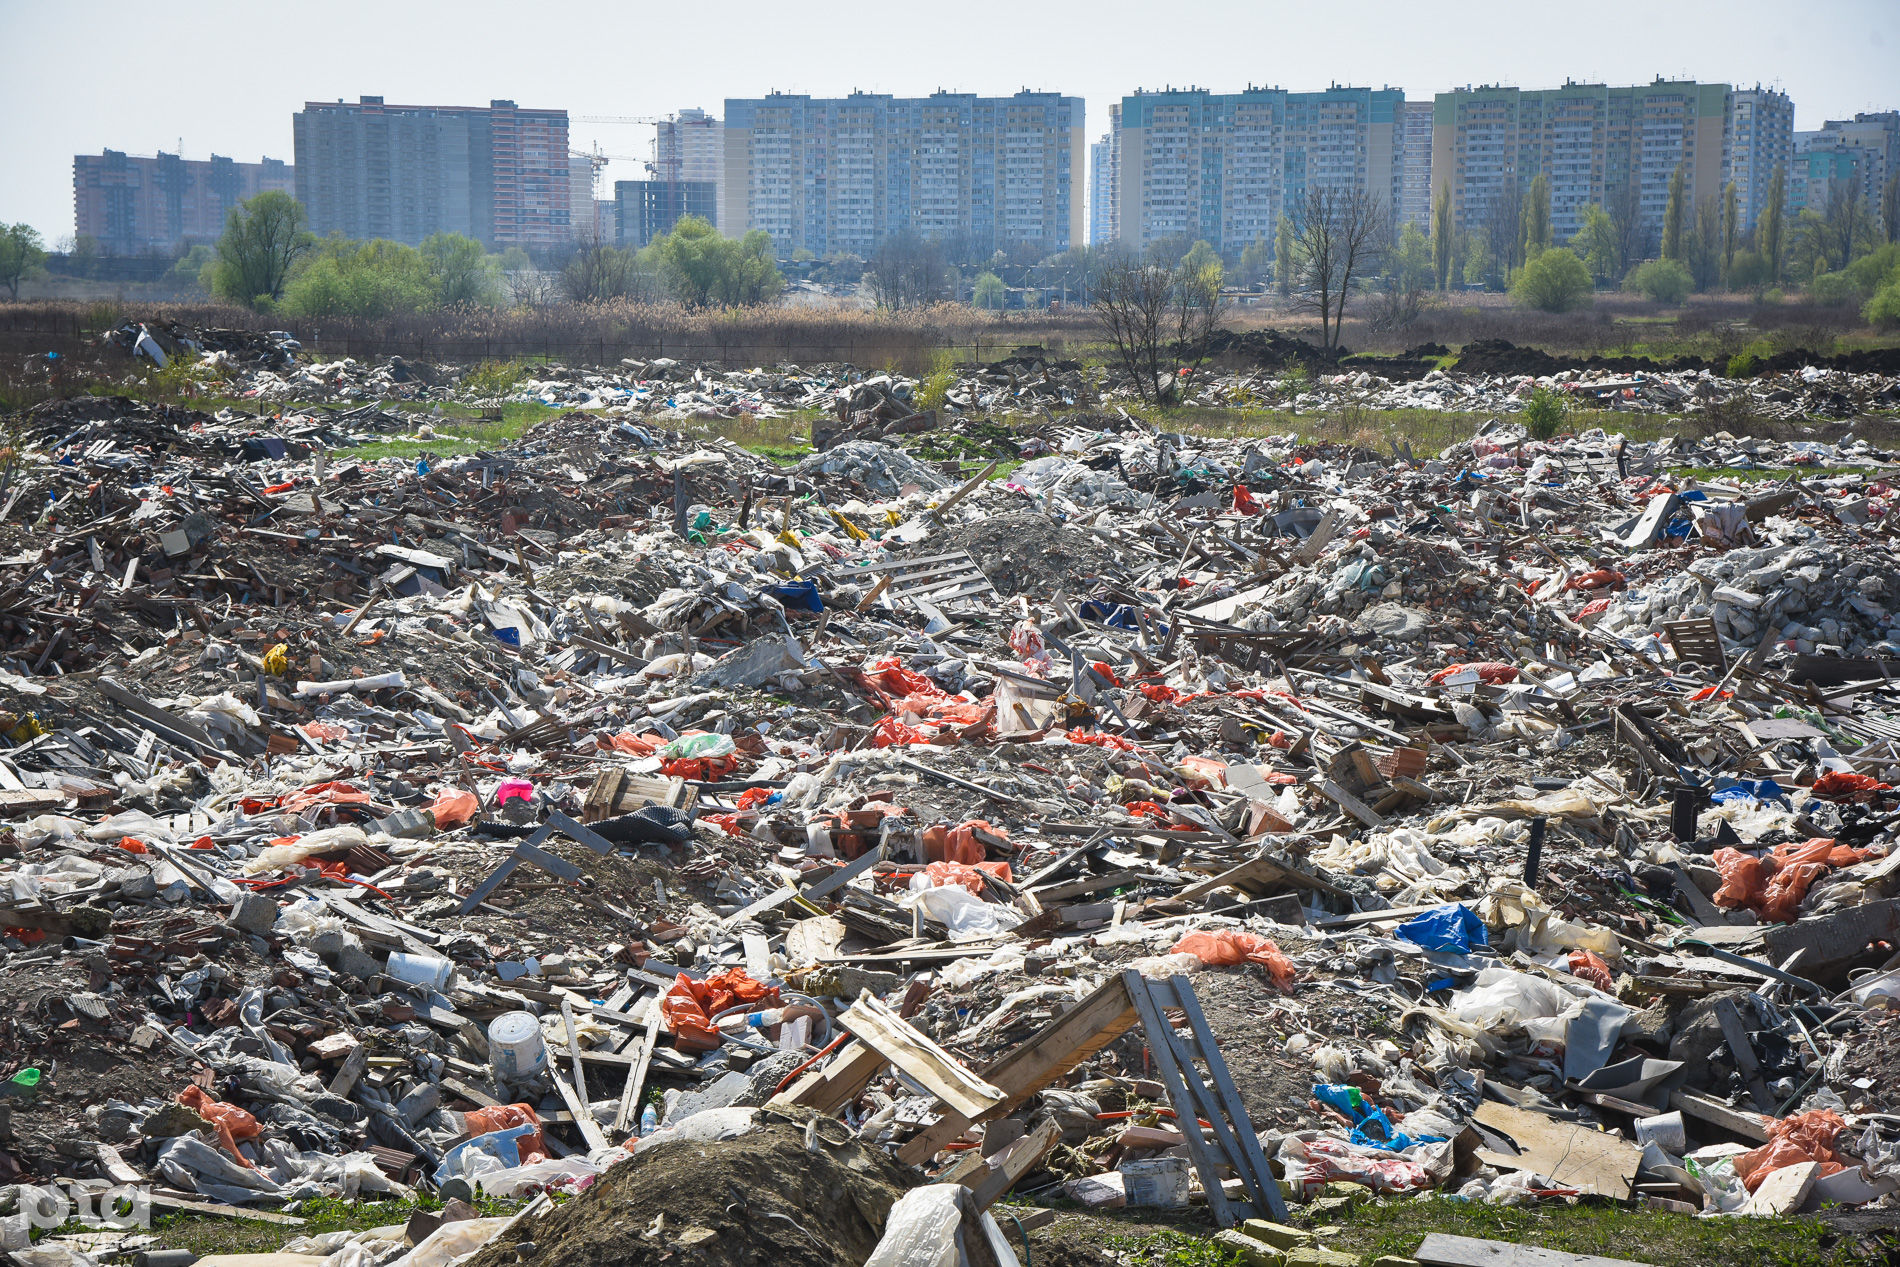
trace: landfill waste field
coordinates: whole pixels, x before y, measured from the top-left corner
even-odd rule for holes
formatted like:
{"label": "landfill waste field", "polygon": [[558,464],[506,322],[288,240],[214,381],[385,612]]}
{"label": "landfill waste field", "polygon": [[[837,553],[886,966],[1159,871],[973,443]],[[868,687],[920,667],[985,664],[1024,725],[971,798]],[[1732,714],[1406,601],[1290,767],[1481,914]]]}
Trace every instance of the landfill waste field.
{"label": "landfill waste field", "polygon": [[[1155,385],[1032,349],[926,380],[838,364],[727,369],[652,359],[517,369],[326,358],[282,336],[127,325],[104,348],[127,395],[50,392],[0,425],[0,1248],[19,1267],[623,1267],[1016,1267],[1883,1262],[1900,1250],[1900,517],[1900,355],[1782,356],[1737,379],[1704,364],[1573,363],[1509,343],[1421,349],[1373,367],[1257,330],[1222,341],[1218,360]],[[1459,420],[1450,444],[1362,443],[1226,428],[1210,418],[1257,407],[1320,417],[1356,407]],[[796,441],[767,457],[720,432],[737,421]],[[159,366],[198,397],[135,390]]]}

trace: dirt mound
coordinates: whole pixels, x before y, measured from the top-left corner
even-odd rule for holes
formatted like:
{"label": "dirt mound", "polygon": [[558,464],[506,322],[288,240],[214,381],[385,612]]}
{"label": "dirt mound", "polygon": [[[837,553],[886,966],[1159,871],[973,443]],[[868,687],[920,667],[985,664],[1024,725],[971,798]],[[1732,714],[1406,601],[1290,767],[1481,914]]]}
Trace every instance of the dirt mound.
{"label": "dirt mound", "polygon": [[[955,527],[942,542],[943,551],[967,549],[1002,595],[1045,596],[1060,588],[1072,596],[1089,592],[1089,578],[1118,570],[1116,554],[1109,546],[1088,532],[1055,523],[1037,512],[1018,512]],[[934,542],[925,548],[938,553]]]}
{"label": "dirt mound", "polygon": [[[849,1142],[832,1147],[849,1133],[837,1121],[819,1122],[814,1147],[807,1149],[805,1119],[769,1114],[766,1129],[733,1140],[704,1144],[685,1141],[661,1144],[608,1171],[593,1189],[532,1227],[536,1267],[637,1267],[685,1261],[700,1267],[856,1267],[867,1259],[880,1240],[889,1208],[912,1182],[884,1151]],[[519,1236],[511,1235],[469,1259],[467,1267],[514,1267]]]}
{"label": "dirt mound", "polygon": [[1251,361],[1261,366],[1278,367],[1299,364],[1311,370],[1331,369],[1351,351],[1342,347],[1327,349],[1267,328],[1247,331],[1216,330],[1209,340],[1208,353],[1210,357],[1230,357]]}

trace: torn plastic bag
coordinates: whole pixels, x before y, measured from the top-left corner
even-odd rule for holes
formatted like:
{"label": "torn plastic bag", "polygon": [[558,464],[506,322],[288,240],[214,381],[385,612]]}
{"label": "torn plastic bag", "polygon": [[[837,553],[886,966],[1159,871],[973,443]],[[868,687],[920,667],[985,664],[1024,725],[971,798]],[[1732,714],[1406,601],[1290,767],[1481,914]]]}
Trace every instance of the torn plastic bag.
{"label": "torn plastic bag", "polygon": [[931,1184],[909,1191],[892,1206],[885,1220],[885,1232],[864,1267],[956,1267],[993,1260],[997,1267],[1019,1267],[1015,1254],[992,1216],[980,1210],[970,1189],[960,1184]]}
{"label": "torn plastic bag", "polygon": [[281,1186],[268,1176],[247,1165],[241,1165],[229,1155],[193,1135],[182,1135],[168,1140],[158,1154],[157,1169],[173,1184],[223,1204],[241,1204],[267,1197],[275,1199],[281,1195]]}
{"label": "torn plastic bag", "polygon": [[445,1267],[475,1253],[493,1239],[510,1220],[506,1217],[491,1217],[465,1220],[442,1224],[409,1252],[394,1261],[389,1267]]}

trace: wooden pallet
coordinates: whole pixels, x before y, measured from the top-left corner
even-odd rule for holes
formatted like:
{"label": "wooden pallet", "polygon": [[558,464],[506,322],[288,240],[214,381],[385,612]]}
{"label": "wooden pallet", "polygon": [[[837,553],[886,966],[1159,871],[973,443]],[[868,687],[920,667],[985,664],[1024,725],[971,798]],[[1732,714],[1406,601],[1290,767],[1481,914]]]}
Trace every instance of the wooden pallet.
{"label": "wooden pallet", "polygon": [[1727,671],[1728,661],[1714,618],[1709,617],[1664,623],[1663,632],[1680,661],[1691,662],[1712,666],[1718,673]]}
{"label": "wooden pallet", "polygon": [[901,560],[848,569],[838,575],[848,577],[862,574],[889,579],[888,594],[894,599],[924,600],[936,605],[986,594],[995,597],[996,589],[967,550]]}

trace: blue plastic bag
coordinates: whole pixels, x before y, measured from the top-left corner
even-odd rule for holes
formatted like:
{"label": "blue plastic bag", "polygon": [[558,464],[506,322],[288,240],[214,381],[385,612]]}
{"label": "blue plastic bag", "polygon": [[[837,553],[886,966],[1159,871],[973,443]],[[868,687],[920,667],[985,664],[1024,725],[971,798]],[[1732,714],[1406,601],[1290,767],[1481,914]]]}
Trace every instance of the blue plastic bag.
{"label": "blue plastic bag", "polygon": [[1785,806],[1789,804],[1785,791],[1772,779],[1749,780],[1742,779],[1711,793],[1711,801],[1719,803],[1751,799],[1763,802],[1775,801]]}
{"label": "blue plastic bag", "polygon": [[1396,931],[1397,936],[1429,950],[1469,955],[1473,947],[1488,946],[1488,930],[1471,908],[1458,904],[1447,904],[1422,913],[1399,925]]}
{"label": "blue plastic bag", "polygon": [[788,610],[818,613],[825,609],[815,583],[806,579],[774,585],[767,591]]}

